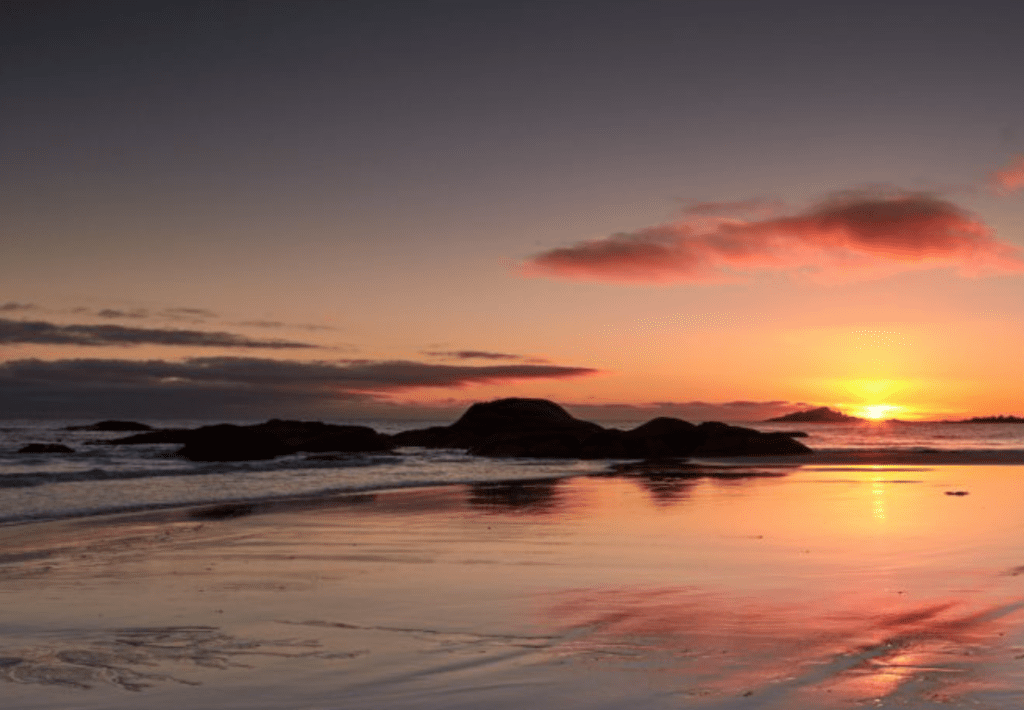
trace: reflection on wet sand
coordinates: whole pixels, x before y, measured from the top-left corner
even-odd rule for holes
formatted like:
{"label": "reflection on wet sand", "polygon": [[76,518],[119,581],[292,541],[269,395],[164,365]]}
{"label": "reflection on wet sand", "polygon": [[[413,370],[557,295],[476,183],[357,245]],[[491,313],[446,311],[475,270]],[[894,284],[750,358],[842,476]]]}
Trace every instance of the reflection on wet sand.
{"label": "reflection on wet sand", "polygon": [[1024,597],[973,608],[963,599],[895,602],[891,599],[847,599],[816,604],[786,604],[754,598],[731,600],[704,590],[680,588],[641,589],[618,588],[571,590],[552,594],[539,616],[561,635],[576,629],[575,640],[562,651],[597,663],[624,664],[649,672],[676,673],[687,692],[715,696],[803,699],[820,708],[823,698],[850,701],[905,697],[948,700],[992,685],[993,680],[977,672],[982,665],[1007,652],[998,645],[1006,630],[1021,621],[1016,615],[1024,606]]}
{"label": "reflection on wet sand", "polygon": [[553,513],[558,506],[558,488],[563,479],[538,479],[534,480],[486,483],[469,485],[468,503],[472,506],[494,512],[507,512],[513,510],[518,512],[538,514]]}
{"label": "reflection on wet sand", "polygon": [[71,694],[81,710],[133,710],[142,692],[149,708],[294,710],[303,692],[303,707],[341,707],[348,710],[486,708],[786,710],[857,706],[1019,709],[1024,685],[1024,558],[1019,543],[1024,467],[792,466],[755,465],[715,466],[649,462],[604,476],[409,489],[291,501],[236,503],[0,528],[0,593],[19,617],[0,621],[0,687],[5,707],[34,710],[62,707],[55,693]]}

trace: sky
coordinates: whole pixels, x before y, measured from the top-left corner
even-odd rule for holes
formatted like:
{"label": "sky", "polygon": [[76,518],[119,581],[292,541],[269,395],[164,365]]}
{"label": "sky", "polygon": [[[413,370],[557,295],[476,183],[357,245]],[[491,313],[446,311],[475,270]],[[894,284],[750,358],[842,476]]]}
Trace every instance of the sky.
{"label": "sky", "polygon": [[1020,89],[1024,9],[1003,2],[535,1],[21,2],[7,0],[0,13],[0,418],[186,418],[447,419],[475,401],[511,396],[552,398],[580,416],[606,420],[676,416],[691,420],[754,421],[816,406],[908,419],[939,419],[1024,413],[1024,93]]}

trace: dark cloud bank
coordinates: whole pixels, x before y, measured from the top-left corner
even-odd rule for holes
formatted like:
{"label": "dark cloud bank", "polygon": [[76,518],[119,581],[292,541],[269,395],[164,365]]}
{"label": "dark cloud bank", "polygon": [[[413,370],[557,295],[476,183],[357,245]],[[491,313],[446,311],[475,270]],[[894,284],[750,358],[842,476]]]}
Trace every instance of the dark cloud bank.
{"label": "dark cloud bank", "polygon": [[95,417],[248,419],[273,416],[332,418],[347,416],[338,405],[371,403],[388,394],[419,388],[444,387],[533,379],[577,377],[597,373],[595,369],[549,365],[511,364],[478,367],[401,361],[302,362],[240,357],[203,357],[180,361],[104,359],[73,359],[50,361],[27,359],[0,363],[0,418],[91,418]]}
{"label": "dark cloud bank", "polygon": [[25,344],[103,346],[157,345],[178,346],[281,349],[288,348],[316,348],[320,346],[305,343],[274,339],[260,340],[226,332],[129,327],[116,325],[84,325],[80,324],[60,325],[44,321],[25,321],[0,318],[0,344]]}

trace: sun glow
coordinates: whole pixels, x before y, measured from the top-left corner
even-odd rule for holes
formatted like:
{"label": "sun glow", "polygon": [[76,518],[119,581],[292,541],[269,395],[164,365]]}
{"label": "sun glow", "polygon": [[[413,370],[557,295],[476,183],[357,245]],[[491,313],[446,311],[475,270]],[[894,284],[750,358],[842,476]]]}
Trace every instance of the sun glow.
{"label": "sun glow", "polygon": [[896,405],[876,404],[862,406],[857,415],[870,420],[877,421],[888,418],[892,418],[894,414],[903,408]]}

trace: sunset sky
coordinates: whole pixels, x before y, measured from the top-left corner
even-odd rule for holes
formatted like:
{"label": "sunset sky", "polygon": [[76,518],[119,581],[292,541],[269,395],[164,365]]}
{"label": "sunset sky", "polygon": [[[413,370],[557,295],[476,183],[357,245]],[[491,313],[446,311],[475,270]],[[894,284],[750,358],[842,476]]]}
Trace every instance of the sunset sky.
{"label": "sunset sky", "polygon": [[1001,2],[544,1],[244,2],[8,2],[0,5],[0,225],[0,417],[447,418],[473,401],[509,396],[547,397],[588,418],[758,420],[815,405],[912,419],[1024,414],[1024,41],[1024,7]]}

